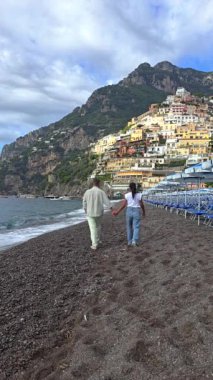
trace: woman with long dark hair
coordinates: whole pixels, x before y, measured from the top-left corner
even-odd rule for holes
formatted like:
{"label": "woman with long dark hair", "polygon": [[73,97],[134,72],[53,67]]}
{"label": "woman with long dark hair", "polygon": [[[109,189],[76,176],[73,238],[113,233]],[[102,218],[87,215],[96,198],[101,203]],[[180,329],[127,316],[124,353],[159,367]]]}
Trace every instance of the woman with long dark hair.
{"label": "woman with long dark hair", "polygon": [[129,186],[130,191],[126,194],[125,193],[125,198],[122,203],[120,208],[118,210],[114,210],[112,214],[115,216],[119,214],[125,207],[126,209],[126,220],[127,234],[128,246],[137,246],[139,243],[140,232],[141,218],[141,209],[144,217],[145,217],[145,209],[144,204],[142,200],[142,194],[141,192],[137,192],[137,188],[135,182],[131,182]]}

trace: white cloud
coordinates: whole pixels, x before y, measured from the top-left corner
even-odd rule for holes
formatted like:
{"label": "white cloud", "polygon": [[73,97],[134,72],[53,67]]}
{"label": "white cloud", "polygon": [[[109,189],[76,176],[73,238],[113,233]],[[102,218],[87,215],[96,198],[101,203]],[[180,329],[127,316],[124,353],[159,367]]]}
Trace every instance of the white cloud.
{"label": "white cloud", "polygon": [[[169,60],[176,65],[186,56],[194,57],[195,61],[212,60],[211,42],[213,31],[212,21],[213,17],[212,0],[203,0],[202,5],[199,0],[186,1],[182,0],[103,0],[42,0],[38,2],[34,0],[8,0],[0,3],[1,24],[0,29],[0,45],[1,49],[0,64],[0,143],[13,140],[17,137],[17,133],[21,135],[31,130],[57,120],[85,101],[94,89],[103,85],[116,82],[133,70],[141,63],[145,61],[155,64],[162,60]],[[16,125],[15,131],[12,126]]]}

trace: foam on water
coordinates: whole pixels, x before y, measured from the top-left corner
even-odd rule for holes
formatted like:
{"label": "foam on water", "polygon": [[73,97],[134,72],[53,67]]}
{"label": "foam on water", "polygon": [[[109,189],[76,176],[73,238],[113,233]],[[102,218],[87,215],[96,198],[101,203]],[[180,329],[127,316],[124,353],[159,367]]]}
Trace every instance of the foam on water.
{"label": "foam on water", "polygon": [[[85,213],[83,209],[79,209],[65,214],[57,215],[54,219],[55,223],[38,225],[29,227],[12,230],[4,230],[4,233],[0,233],[0,250],[4,250],[10,247],[21,243],[29,240],[45,233],[60,229],[80,223],[86,220]],[[50,219],[49,220],[50,223]]]}
{"label": "foam on water", "polygon": [[84,210],[81,208],[83,203],[79,200],[71,200],[66,203],[62,201],[52,202],[50,200],[41,198],[39,199],[25,199],[10,198],[6,199],[0,199],[0,251],[4,250],[12,246],[16,245],[43,234],[49,232],[77,224],[87,219]]}

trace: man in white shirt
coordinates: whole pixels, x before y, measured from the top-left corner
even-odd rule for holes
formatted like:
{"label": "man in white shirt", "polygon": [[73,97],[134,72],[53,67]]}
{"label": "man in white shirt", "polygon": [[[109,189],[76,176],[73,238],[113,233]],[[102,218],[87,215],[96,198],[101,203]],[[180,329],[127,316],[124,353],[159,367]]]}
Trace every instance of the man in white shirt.
{"label": "man in white shirt", "polygon": [[104,204],[107,208],[112,210],[111,204],[107,196],[104,191],[100,189],[100,183],[99,179],[95,178],[93,180],[93,187],[85,192],[83,199],[83,207],[86,213],[89,226],[90,230],[92,244],[91,249],[96,250],[100,241],[101,227],[101,223],[102,217],[104,213]]}

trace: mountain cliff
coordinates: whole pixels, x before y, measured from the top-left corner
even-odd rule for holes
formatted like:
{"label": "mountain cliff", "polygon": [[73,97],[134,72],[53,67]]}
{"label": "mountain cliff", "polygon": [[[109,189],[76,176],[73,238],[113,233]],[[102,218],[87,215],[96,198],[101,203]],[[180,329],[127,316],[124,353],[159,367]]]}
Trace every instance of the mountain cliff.
{"label": "mountain cliff", "polygon": [[60,120],[17,139],[14,143],[4,146],[0,162],[0,192],[11,194],[22,192],[28,192],[40,194],[51,191],[56,185],[60,194],[60,183],[63,190],[66,183],[66,189],[85,179],[95,164],[95,157],[91,158],[87,151],[90,142],[102,136],[121,129],[131,117],[139,115],[146,111],[151,103],[157,103],[163,101],[167,94],[173,94],[178,87],[183,87],[194,94],[199,93],[205,95],[213,94],[213,74],[190,69],[179,68],[165,61],[152,67],[149,63],[144,63],[117,84],[103,87],[93,92],[85,104],[77,108]]}
{"label": "mountain cliff", "polygon": [[152,67],[147,63],[143,63],[126,78],[119,83],[121,85],[146,85],[154,87],[156,89],[163,91],[167,93],[174,94],[178,86],[179,87],[183,87],[190,92],[194,94],[199,93],[205,95],[211,95],[213,90],[213,72],[203,72],[199,71],[189,68],[179,68],[166,61],[163,61]]}

